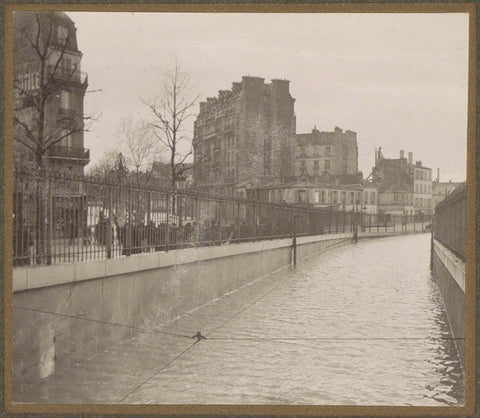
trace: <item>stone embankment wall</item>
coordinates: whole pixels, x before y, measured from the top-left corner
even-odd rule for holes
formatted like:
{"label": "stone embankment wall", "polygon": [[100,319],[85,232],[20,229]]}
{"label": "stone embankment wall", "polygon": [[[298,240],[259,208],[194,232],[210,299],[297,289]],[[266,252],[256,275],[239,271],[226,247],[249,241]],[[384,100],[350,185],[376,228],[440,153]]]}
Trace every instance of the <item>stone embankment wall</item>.
{"label": "stone embankment wall", "polygon": [[[30,268],[16,268],[13,273],[13,344],[14,384],[48,377],[55,372],[55,368],[62,364],[77,362],[89,355],[103,350],[135,335],[153,324],[157,325],[204,304],[262,276],[290,265],[292,261],[292,238],[267,241],[249,242],[219,246],[191,248],[91,262],[63,264]],[[352,234],[333,234],[297,238],[297,260],[331,247],[352,243]],[[363,233],[359,239],[393,235],[392,233],[375,233]]]}
{"label": "stone embankment wall", "polygon": [[465,364],[465,332],[466,322],[465,299],[465,263],[437,240],[433,240],[432,266],[434,274],[442,294],[450,326],[457,348],[459,356],[463,365]]}
{"label": "stone embankment wall", "polygon": [[466,211],[467,203],[466,184],[461,184],[436,206],[433,226],[432,249],[432,270],[441,290],[451,329],[462,364],[465,364],[465,347],[466,311],[465,282],[466,238],[466,221],[467,215]]}

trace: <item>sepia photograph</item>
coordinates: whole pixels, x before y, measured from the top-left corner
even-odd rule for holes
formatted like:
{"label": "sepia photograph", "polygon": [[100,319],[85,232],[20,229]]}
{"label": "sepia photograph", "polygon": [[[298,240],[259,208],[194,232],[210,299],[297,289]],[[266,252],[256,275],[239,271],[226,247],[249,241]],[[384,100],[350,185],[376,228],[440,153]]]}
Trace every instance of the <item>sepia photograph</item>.
{"label": "sepia photograph", "polygon": [[49,405],[144,406],[200,406],[429,407],[461,411],[467,404],[468,369],[473,370],[473,330],[466,310],[474,290],[474,252],[475,146],[470,114],[472,9],[342,12],[338,9],[293,11],[208,9],[86,9],[58,6],[47,9],[12,6],[6,16],[6,157],[5,181],[12,193],[6,195],[7,236],[11,271],[8,279],[6,376],[12,411],[21,406],[36,408]]}

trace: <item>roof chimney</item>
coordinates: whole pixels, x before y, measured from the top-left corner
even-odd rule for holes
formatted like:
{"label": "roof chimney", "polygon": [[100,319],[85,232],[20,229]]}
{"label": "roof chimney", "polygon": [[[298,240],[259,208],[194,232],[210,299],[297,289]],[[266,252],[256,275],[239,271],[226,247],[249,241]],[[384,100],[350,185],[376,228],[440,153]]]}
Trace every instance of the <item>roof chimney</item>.
{"label": "roof chimney", "polygon": [[408,161],[411,165],[413,162],[413,154],[414,153],[410,152],[408,154]]}
{"label": "roof chimney", "polygon": [[400,150],[400,159],[403,159],[404,157],[404,150]]}
{"label": "roof chimney", "polygon": [[437,183],[441,182],[440,181],[440,168],[437,168]]}

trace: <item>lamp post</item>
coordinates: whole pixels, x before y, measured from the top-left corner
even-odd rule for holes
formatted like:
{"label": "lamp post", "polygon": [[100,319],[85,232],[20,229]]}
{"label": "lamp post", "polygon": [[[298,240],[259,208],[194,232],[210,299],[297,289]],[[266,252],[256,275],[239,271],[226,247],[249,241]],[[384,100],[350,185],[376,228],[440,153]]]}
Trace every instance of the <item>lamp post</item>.
{"label": "lamp post", "polygon": [[358,240],[358,222],[357,218],[358,214],[358,210],[359,200],[357,199],[355,203],[354,210],[354,234],[353,239],[356,244]]}
{"label": "lamp post", "polygon": [[364,203],[361,207],[361,229],[363,233],[365,230],[365,212],[367,209],[367,207]]}

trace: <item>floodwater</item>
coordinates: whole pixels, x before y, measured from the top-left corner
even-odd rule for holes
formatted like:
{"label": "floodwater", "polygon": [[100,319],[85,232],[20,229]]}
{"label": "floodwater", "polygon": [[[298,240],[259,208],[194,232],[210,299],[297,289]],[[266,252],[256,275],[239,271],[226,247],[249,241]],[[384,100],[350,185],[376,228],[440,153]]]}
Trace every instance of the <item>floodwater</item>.
{"label": "floodwater", "polygon": [[[198,308],[167,323],[145,325],[148,329],[133,339],[89,358],[70,368],[58,371],[55,376],[34,387],[24,386],[15,392],[14,400],[18,402],[53,403],[200,404],[255,404],[463,406],[464,379],[439,290],[429,271],[429,234],[418,234],[366,241],[333,249],[301,261],[296,269],[287,268],[267,276]],[[193,335],[198,331],[208,338],[198,341],[185,337]]]}

